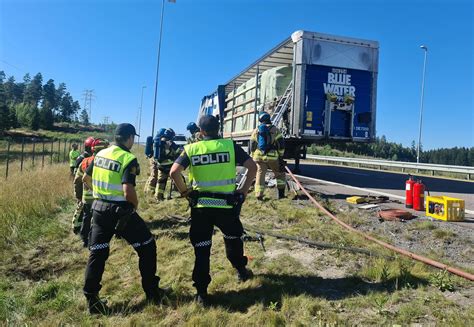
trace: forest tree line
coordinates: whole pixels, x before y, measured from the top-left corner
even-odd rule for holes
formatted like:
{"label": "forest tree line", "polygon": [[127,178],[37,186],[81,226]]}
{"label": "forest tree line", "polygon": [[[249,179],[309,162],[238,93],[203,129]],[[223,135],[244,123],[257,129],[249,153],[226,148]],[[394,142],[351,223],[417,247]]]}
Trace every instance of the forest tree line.
{"label": "forest tree line", "polygon": [[56,86],[54,80],[50,79],[43,84],[43,75],[39,73],[32,77],[28,73],[24,76],[22,81],[16,81],[14,76],[7,77],[4,71],[0,71],[0,132],[12,128],[23,127],[35,130],[40,128],[48,130],[53,128],[54,123],[63,122],[74,122],[81,123],[85,125],[89,125],[89,118],[86,110],[82,110],[78,101],[74,99],[66,87],[66,83],[60,83]]}
{"label": "forest tree line", "polygon": [[[330,142],[323,146],[316,146],[312,145],[308,150],[309,153],[323,155],[335,156],[340,155],[340,152],[389,160],[397,161],[416,162],[417,154],[416,144],[414,140],[410,147],[406,147],[401,144],[387,141],[386,136],[376,138],[375,142],[371,143],[340,142]],[[474,147],[455,147],[453,148],[445,148],[435,149],[424,151],[421,147],[420,152],[420,162],[425,163],[466,166],[474,166]]]}

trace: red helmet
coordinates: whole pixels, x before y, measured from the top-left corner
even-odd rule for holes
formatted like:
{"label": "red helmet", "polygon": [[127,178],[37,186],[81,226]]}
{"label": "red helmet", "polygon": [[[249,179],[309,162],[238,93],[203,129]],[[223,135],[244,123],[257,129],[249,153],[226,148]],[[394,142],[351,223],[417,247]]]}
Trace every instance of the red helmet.
{"label": "red helmet", "polygon": [[105,139],[103,139],[97,138],[99,139],[95,139],[92,145],[91,150],[94,152],[92,153],[96,153],[103,149],[107,148],[109,145],[109,141]]}
{"label": "red helmet", "polygon": [[93,137],[89,137],[85,140],[84,145],[84,147],[87,147],[85,148],[90,147],[88,148],[92,147],[92,146],[94,142],[94,138]]}

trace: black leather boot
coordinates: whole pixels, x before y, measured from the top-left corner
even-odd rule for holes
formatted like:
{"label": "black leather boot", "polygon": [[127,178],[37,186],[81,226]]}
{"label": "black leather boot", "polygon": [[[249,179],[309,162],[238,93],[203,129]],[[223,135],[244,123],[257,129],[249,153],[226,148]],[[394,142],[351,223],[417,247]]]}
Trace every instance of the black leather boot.
{"label": "black leather boot", "polygon": [[99,314],[106,315],[109,313],[109,309],[107,305],[106,306],[107,301],[105,300],[101,300],[98,295],[99,294],[95,294],[93,295],[86,295],[86,296],[88,303],[89,313],[92,314]]}
{"label": "black leather boot", "polygon": [[238,279],[240,282],[244,282],[253,277],[253,273],[251,270],[244,267],[237,269],[238,275]]}
{"label": "black leather boot", "polygon": [[198,292],[195,296],[195,300],[198,304],[203,306],[206,307],[210,305],[209,300],[209,298],[207,292]]}
{"label": "black leather boot", "polygon": [[156,289],[152,291],[146,292],[146,301],[153,304],[161,304],[163,299],[166,295],[167,290],[157,287]]}

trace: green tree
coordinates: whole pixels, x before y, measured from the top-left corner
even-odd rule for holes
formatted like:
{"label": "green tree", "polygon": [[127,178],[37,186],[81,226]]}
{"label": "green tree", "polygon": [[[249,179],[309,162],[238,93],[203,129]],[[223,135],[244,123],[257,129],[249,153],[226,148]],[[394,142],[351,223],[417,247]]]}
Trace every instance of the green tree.
{"label": "green tree", "polygon": [[43,79],[41,73],[37,73],[31,81],[31,82],[27,84],[24,95],[24,102],[32,104],[33,106],[37,107],[42,97],[42,83]]}
{"label": "green tree", "polygon": [[66,92],[62,98],[60,103],[59,110],[59,120],[65,122],[70,122],[72,119],[74,112],[73,102],[74,102],[72,97],[69,92]]}
{"label": "green tree", "polygon": [[47,129],[51,129],[53,125],[54,121],[53,109],[57,106],[56,99],[57,101],[56,90],[54,80],[50,79],[43,87],[43,98],[42,105],[40,111],[40,127]]}
{"label": "green tree", "polygon": [[79,119],[82,124],[88,126],[89,124],[89,117],[87,111],[84,109],[83,109],[80,114],[80,115]]}
{"label": "green tree", "polygon": [[77,116],[77,113],[79,113],[81,108],[81,107],[78,101],[77,100],[72,103],[72,111],[71,116],[73,117]]}
{"label": "green tree", "polygon": [[38,129],[39,125],[39,113],[38,109],[31,104],[27,103],[20,103],[15,106],[16,114],[20,126],[30,128],[34,130]]}
{"label": "green tree", "polygon": [[0,132],[2,132],[10,128],[9,111],[9,109],[6,103],[5,93],[3,80],[5,76],[4,75],[3,70],[1,73],[3,73],[3,78],[0,73]]}
{"label": "green tree", "polygon": [[66,84],[64,83],[60,83],[57,88],[56,91],[56,105],[54,109],[54,115],[60,119],[61,115],[60,105],[61,105],[64,94],[65,96],[66,90]]}

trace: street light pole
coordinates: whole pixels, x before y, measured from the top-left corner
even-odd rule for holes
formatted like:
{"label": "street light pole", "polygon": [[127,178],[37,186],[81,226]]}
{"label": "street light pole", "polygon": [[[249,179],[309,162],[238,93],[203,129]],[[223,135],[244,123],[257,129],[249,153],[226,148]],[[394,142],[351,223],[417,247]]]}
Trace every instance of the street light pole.
{"label": "street light pole", "polygon": [[422,117],[423,111],[424,91],[425,78],[426,70],[426,65],[428,48],[424,44],[419,47],[424,50],[424,56],[423,73],[421,91],[421,98],[420,111],[419,130],[419,134],[417,150],[417,163],[421,162],[420,161],[420,147],[421,143],[422,127]]}
{"label": "street light pole", "polygon": [[157,65],[155,81],[154,102],[153,112],[152,127],[152,136],[154,136],[155,121],[156,113],[157,92],[158,90],[158,81],[160,62],[160,58],[161,46],[162,38],[163,24],[164,10],[165,0],[162,0],[161,14],[160,25],[160,29],[159,40],[157,58]]}
{"label": "street light pole", "polygon": [[[143,98],[144,90],[146,87],[147,86],[142,86],[141,99],[139,111],[139,115],[138,130],[138,134],[140,135],[141,133],[141,118],[142,114]],[[140,137],[140,136],[138,136],[138,140],[137,142],[139,145]]]}

